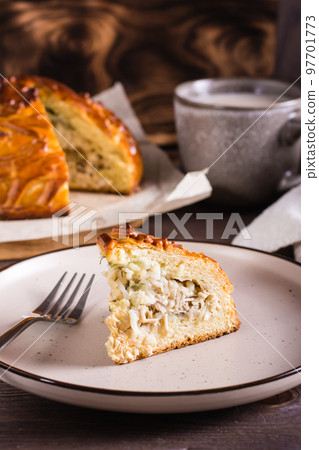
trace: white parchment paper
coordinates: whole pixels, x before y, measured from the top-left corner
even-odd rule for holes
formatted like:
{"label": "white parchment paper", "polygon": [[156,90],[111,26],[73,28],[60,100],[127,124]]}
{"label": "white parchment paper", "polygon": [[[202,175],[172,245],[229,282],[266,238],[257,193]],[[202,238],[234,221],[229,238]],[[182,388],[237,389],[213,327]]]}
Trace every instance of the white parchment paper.
{"label": "white parchment paper", "polygon": [[281,197],[273,204],[267,208],[256,218],[250,223],[246,229],[250,235],[252,239],[243,239],[243,232],[236,236],[232,242],[233,244],[261,250],[269,252],[274,252],[281,248],[291,245],[294,246],[295,259],[300,262],[301,256],[300,246],[301,236],[301,186],[299,185],[289,191]]}
{"label": "white parchment paper", "polygon": [[98,228],[111,227],[126,219],[123,215],[134,213],[131,220],[169,211],[201,200],[210,196],[212,188],[203,171],[184,174],[176,169],[164,151],[159,148],[148,140],[139,121],[132,108],[121,83],[116,83],[113,87],[95,96],[94,99],[100,101],[123,121],[133,134],[139,143],[144,163],[144,174],[140,190],[134,194],[122,197],[121,195],[70,191],[71,213],[66,217],[45,219],[23,220],[0,221],[0,242],[5,242],[45,238],[52,236],[56,238],[56,234],[70,234],[80,231],[91,230],[93,221]]}

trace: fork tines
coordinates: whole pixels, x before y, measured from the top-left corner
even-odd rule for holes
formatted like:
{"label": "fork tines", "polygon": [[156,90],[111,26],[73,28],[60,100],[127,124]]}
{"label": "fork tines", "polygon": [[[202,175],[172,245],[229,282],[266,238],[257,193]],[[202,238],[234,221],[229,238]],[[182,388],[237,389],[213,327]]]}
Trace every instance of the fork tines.
{"label": "fork tines", "polygon": [[32,313],[48,317],[52,319],[61,319],[70,323],[79,320],[83,310],[91,287],[94,279],[95,275],[92,275],[87,285],[80,298],[75,298],[79,290],[83,280],[86,274],[83,274],[74,289],[64,306],[62,304],[76,277],[77,273],[74,274],[58,299],[54,303],[53,301],[67,273],[66,271],[46,298]]}

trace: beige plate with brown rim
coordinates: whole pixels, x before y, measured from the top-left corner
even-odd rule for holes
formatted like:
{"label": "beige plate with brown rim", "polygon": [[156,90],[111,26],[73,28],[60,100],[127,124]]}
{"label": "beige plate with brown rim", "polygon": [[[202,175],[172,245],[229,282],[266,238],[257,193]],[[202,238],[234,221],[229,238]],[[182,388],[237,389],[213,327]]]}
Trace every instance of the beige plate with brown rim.
{"label": "beige plate with brown rim", "polygon": [[3,381],[29,392],[62,402],[101,409],[141,413],[146,412],[164,413],[198,411],[228,407],[259,400],[279,393],[300,384],[300,266],[293,262],[261,252],[237,247],[195,242],[183,242],[184,247],[192,251],[204,253],[217,260],[228,275],[234,285],[234,298],[242,325],[238,332],[213,340],[120,366],[116,365],[108,358],[104,344],[107,338],[108,331],[103,321],[108,312],[106,299],[108,291],[106,280],[102,275],[106,263],[99,264],[100,257],[96,246],[91,246],[54,252],[32,258],[17,264],[0,273],[0,334],[16,322],[24,314],[34,309],[51,289],[63,272],[97,273],[96,281],[91,291],[83,318],[77,326],[57,324],[51,327],[46,323],[36,323],[17,338],[0,353],[0,376]]}

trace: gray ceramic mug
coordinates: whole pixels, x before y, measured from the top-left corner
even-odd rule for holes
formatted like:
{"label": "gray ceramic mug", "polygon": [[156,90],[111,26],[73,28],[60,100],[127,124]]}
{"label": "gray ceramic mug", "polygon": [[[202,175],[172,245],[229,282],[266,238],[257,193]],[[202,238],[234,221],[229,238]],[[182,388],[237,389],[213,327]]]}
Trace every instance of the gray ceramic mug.
{"label": "gray ceramic mug", "polygon": [[[206,79],[187,82],[180,85],[175,89],[174,108],[179,147],[183,167],[187,171],[200,170],[210,167],[208,177],[213,187],[213,201],[231,206],[254,206],[267,204],[272,201],[287,189],[301,181],[297,174],[300,164],[300,92],[298,88],[279,81],[256,79],[239,79]],[[216,104],[215,98],[222,98],[226,96],[228,103]],[[272,103],[281,96],[279,100],[266,111],[269,106],[265,99]],[[250,102],[237,102],[248,95]],[[238,99],[232,104],[232,97]],[[250,104],[256,97],[257,101]]]}

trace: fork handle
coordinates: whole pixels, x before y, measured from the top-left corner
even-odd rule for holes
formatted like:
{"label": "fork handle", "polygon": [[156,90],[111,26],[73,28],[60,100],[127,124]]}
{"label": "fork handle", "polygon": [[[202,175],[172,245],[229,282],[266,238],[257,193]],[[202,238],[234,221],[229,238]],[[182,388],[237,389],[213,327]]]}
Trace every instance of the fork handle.
{"label": "fork handle", "polygon": [[16,337],[32,324],[40,320],[41,320],[41,318],[33,317],[27,317],[15,325],[3,334],[0,337],[0,351]]}

